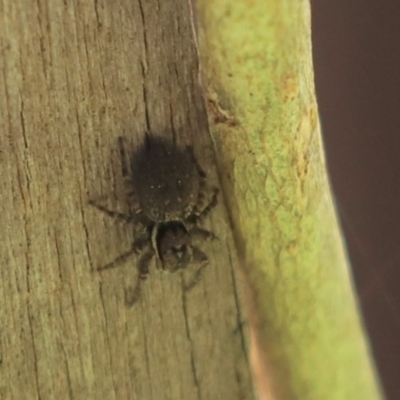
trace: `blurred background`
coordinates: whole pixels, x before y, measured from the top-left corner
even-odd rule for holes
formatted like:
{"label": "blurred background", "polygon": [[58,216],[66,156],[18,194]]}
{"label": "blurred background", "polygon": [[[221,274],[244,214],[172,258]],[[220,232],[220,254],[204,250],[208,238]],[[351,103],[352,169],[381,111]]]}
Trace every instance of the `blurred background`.
{"label": "blurred background", "polygon": [[333,190],[346,239],[366,326],[371,339],[373,352],[388,400],[400,400],[400,0],[312,0],[313,46],[317,93],[327,156]]}

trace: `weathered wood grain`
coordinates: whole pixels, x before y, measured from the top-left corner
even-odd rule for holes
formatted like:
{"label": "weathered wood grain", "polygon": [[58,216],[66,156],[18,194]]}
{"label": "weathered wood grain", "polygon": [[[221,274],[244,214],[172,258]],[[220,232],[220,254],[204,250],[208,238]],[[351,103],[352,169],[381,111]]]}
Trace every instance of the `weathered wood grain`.
{"label": "weathered wood grain", "polygon": [[118,1],[2,0],[0,4],[0,216],[0,399],[41,399],[119,399],[157,400],[172,399],[249,400],[254,398],[246,352],[245,321],[239,299],[235,253],[222,199],[205,223],[220,239],[203,247],[211,261],[198,285],[187,294],[182,291],[180,274],[159,274],[153,267],[139,303],[129,310],[124,305],[124,289],[136,282],[135,258],[120,268],[101,273],[95,270],[130,248],[133,227],[117,223],[88,205],[88,200],[104,196],[110,207],[126,211],[127,205],[122,183],[117,138],[123,134],[133,151],[142,141],[145,132],[173,137],[180,143],[192,143],[200,163],[210,176],[210,183],[218,184],[203,100],[198,81],[198,65],[187,1],[125,0]]}

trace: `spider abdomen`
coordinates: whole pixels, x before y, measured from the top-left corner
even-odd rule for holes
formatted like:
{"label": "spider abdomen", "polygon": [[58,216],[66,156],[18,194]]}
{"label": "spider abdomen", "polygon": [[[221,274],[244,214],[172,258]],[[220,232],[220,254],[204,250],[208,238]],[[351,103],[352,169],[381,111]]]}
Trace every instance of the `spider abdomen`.
{"label": "spider abdomen", "polygon": [[133,165],[133,171],[136,194],[143,213],[150,219],[156,222],[163,222],[175,220],[183,220],[189,216],[193,210],[198,200],[200,188],[199,174],[190,153],[185,149],[181,149],[171,143],[167,143],[154,139],[140,150],[135,158]]}

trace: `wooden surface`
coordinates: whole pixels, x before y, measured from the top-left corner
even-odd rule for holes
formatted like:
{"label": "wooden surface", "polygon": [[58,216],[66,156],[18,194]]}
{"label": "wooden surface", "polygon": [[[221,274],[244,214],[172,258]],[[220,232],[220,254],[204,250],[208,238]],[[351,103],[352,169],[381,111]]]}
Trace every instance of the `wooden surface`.
{"label": "wooden surface", "polygon": [[218,184],[203,102],[198,84],[198,65],[186,1],[125,0],[119,1],[55,1],[1,0],[0,5],[0,219],[0,396],[1,400],[48,399],[124,399],[153,400],[174,399],[247,400],[254,399],[243,330],[246,325],[238,294],[237,264],[222,199],[203,225],[218,236],[219,240],[203,246],[211,261],[198,285],[188,294],[182,292],[180,274],[159,274],[153,266],[139,303],[129,310],[124,305],[124,288],[134,285],[136,277],[135,258],[120,268],[101,273],[95,270],[130,248],[133,237],[132,227],[118,223],[88,205],[88,200],[102,198],[113,209],[128,210],[121,175],[117,138],[123,134],[132,150],[141,142],[145,131],[173,137],[180,143],[193,143],[199,162],[209,175],[211,184]]}

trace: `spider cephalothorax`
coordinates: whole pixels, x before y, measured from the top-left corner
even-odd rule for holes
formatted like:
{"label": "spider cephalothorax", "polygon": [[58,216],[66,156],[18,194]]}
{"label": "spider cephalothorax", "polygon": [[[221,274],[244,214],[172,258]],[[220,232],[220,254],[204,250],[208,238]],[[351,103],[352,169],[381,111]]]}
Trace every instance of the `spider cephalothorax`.
{"label": "spider cephalothorax", "polygon": [[157,257],[161,262],[162,269],[172,272],[186,267],[191,262],[193,257],[191,237],[188,231],[182,222],[174,221],[167,221],[169,222],[155,224],[152,236],[152,245],[156,252]]}
{"label": "spider cephalothorax", "polygon": [[134,209],[131,214],[127,215],[112,211],[94,202],[89,203],[112,217],[131,222],[143,228],[140,234],[136,235],[131,250],[105,266],[100,270],[113,268],[126,261],[128,257],[136,253],[141,253],[138,264],[139,280],[134,294],[128,302],[131,306],[138,298],[140,287],[140,279],[144,279],[148,275],[150,259],[156,256],[160,269],[171,272],[183,269],[193,262],[204,266],[208,261],[207,256],[197,247],[193,245],[193,238],[214,238],[212,233],[198,227],[199,223],[217,203],[218,190],[214,188],[210,191],[206,183],[206,175],[202,170],[197,162],[191,147],[182,148],[166,140],[157,138],[148,139],[144,145],[134,154],[130,174],[128,171],[122,137],[119,142],[120,146],[123,176],[126,180],[129,195],[136,200]]}

